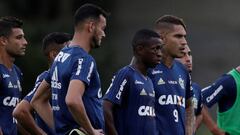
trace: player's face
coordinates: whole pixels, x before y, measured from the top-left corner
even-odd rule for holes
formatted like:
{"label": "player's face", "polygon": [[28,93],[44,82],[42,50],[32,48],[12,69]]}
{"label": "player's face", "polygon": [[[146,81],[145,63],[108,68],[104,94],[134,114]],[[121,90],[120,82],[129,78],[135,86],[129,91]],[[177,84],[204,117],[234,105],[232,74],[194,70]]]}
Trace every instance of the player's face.
{"label": "player's face", "polygon": [[193,71],[192,70],[192,58],[191,51],[188,45],[186,45],[184,51],[184,56],[182,58],[178,58],[179,61],[184,65],[185,65],[189,72]]}
{"label": "player's face", "polygon": [[173,29],[169,30],[166,34],[162,35],[163,41],[164,45],[165,44],[163,49],[165,54],[173,58],[179,58],[183,57],[184,53],[184,49],[187,43],[186,38],[186,32],[183,26],[181,25],[175,25],[174,24]]}
{"label": "player's face", "polygon": [[26,45],[27,47],[27,42],[24,36],[24,33],[22,29],[20,28],[13,28],[11,34],[7,37],[6,42],[6,50],[8,54],[12,57],[16,57],[23,56],[25,55]]}
{"label": "player's face", "polygon": [[104,16],[100,15],[100,19],[99,20],[97,24],[96,22],[96,26],[94,31],[93,40],[92,38],[93,42],[93,46],[91,47],[96,48],[97,48],[101,46],[101,44],[102,38],[106,36],[105,34],[105,30],[104,32],[106,25],[106,18]]}
{"label": "player's face", "polygon": [[162,54],[161,50],[163,45],[162,44],[162,40],[159,38],[152,38],[149,45],[145,45],[144,48],[144,50],[141,57],[142,57],[142,60],[144,64],[148,67],[153,68],[158,64],[160,63],[161,58]]}

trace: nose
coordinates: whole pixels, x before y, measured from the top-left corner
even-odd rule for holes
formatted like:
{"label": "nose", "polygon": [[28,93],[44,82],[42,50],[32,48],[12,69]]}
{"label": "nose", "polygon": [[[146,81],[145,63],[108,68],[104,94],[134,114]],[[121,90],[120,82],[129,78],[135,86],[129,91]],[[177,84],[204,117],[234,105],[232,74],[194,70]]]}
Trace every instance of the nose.
{"label": "nose", "polygon": [[102,38],[103,36],[105,39],[106,35],[104,31],[103,32]]}
{"label": "nose", "polygon": [[183,37],[181,44],[184,46],[188,44],[187,43],[186,37]]}
{"label": "nose", "polygon": [[161,58],[162,57],[162,53],[161,49],[158,49],[156,54],[157,56],[157,57]]}
{"label": "nose", "polygon": [[26,39],[24,37],[23,42],[24,46],[28,45],[28,43]]}

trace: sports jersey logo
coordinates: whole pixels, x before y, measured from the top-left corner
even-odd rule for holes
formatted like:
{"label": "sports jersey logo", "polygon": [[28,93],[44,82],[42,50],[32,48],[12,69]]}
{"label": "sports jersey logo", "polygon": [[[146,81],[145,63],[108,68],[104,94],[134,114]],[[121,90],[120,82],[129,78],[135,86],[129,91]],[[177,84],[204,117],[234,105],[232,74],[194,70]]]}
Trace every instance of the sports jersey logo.
{"label": "sports jersey logo", "polygon": [[13,88],[13,86],[11,82],[12,81],[9,81],[8,88]]}
{"label": "sports jersey logo", "polygon": [[135,79],[135,84],[145,84],[143,82],[136,80]]}
{"label": "sports jersey logo", "polygon": [[107,94],[111,88],[113,84],[113,82],[116,76],[113,76],[112,81],[111,79],[111,83],[105,94]]}
{"label": "sports jersey logo", "polygon": [[76,75],[79,75],[82,67],[83,59],[81,58],[79,59],[78,60],[78,65]]}
{"label": "sports jersey logo", "polygon": [[99,88],[98,93],[98,98],[102,98],[102,93],[101,88]]}
{"label": "sports jersey logo", "polygon": [[20,92],[22,91],[22,88],[19,80],[17,80],[17,84]]}
{"label": "sports jersey logo", "polygon": [[144,88],[143,88],[140,93],[140,95],[144,95],[143,96],[147,95],[147,94]]}
{"label": "sports jersey logo", "polygon": [[155,111],[154,107],[150,106],[140,106],[138,110],[138,114],[141,116],[148,116],[155,117],[156,115],[155,116]]}
{"label": "sports jersey logo", "polygon": [[8,96],[4,98],[3,101],[3,105],[7,106],[11,106],[14,107],[19,103],[20,99],[17,97],[12,97]]}
{"label": "sports jersey logo", "polygon": [[60,109],[61,108],[57,105],[58,106],[52,106],[53,111],[59,111]]}
{"label": "sports jersey logo", "polygon": [[63,63],[70,55],[70,54],[62,52],[59,52],[59,53],[56,57],[54,61],[62,62]]}
{"label": "sports jersey logo", "polygon": [[58,100],[58,95],[53,93],[52,94],[52,100]]}
{"label": "sports jersey logo", "polygon": [[192,102],[193,100],[193,105],[194,109],[195,109],[199,108],[197,107],[198,103],[198,101],[196,97],[193,97]]}
{"label": "sports jersey logo", "polygon": [[178,81],[180,86],[181,86],[182,89],[185,89],[184,82],[184,81],[181,77],[180,75],[179,80],[180,81]]}
{"label": "sports jersey logo", "polygon": [[168,83],[171,84],[178,84],[177,81],[169,80]]}
{"label": "sports jersey logo", "polygon": [[125,85],[127,82],[127,81],[128,80],[124,79],[120,86],[120,88],[116,96],[117,99],[120,99],[121,95]]}
{"label": "sports jersey logo", "polygon": [[7,78],[11,76],[8,74],[2,74],[3,79],[4,78]]}
{"label": "sports jersey logo", "polygon": [[177,105],[181,106],[185,108],[185,98],[181,96],[175,95],[161,95],[158,100],[158,103],[161,105]]}
{"label": "sports jersey logo", "polygon": [[58,69],[59,68],[55,67],[51,80],[51,86],[52,88],[61,89],[61,84],[62,83],[58,82]]}
{"label": "sports jersey logo", "polygon": [[213,98],[214,100],[214,98],[223,88],[223,86],[221,84],[214,92],[214,93],[206,98],[206,101],[209,103]]}
{"label": "sports jersey logo", "polygon": [[91,64],[87,78],[88,81],[90,81],[90,78],[93,70],[94,64],[92,61]]}
{"label": "sports jersey logo", "polygon": [[17,121],[13,116],[13,123],[16,123],[17,125]]}
{"label": "sports jersey logo", "polygon": [[160,85],[165,84],[165,81],[161,78],[160,78],[157,84]]}
{"label": "sports jersey logo", "polygon": [[163,71],[157,70],[152,70],[152,73],[153,75],[163,73]]}
{"label": "sports jersey logo", "polygon": [[153,89],[153,93],[149,93],[149,96],[154,97],[155,97],[155,91]]}

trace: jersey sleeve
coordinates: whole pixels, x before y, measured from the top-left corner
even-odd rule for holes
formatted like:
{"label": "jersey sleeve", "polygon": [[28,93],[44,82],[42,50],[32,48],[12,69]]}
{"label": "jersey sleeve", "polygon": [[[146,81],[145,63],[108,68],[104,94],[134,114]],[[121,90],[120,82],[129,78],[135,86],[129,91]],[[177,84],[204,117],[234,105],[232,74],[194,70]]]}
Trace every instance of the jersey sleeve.
{"label": "jersey sleeve", "polygon": [[186,82],[187,80],[186,85],[186,100],[187,100],[193,97],[193,93],[194,95],[192,88],[191,89],[192,82],[190,74],[187,72],[187,77]]}
{"label": "jersey sleeve", "polygon": [[50,69],[49,69],[44,79],[48,84],[51,84],[51,78]]}
{"label": "jersey sleeve", "polygon": [[29,102],[30,103],[37,89],[43,80],[44,79],[47,77],[48,73],[49,72],[44,72],[38,76],[35,83],[34,88],[25,96],[23,100],[25,100]]}
{"label": "jersey sleeve", "polygon": [[121,105],[122,101],[124,97],[127,93],[129,81],[127,74],[127,71],[119,71],[115,76],[114,75],[111,83],[103,99],[106,100],[107,100],[115,104]]}
{"label": "jersey sleeve", "polygon": [[88,56],[86,56],[81,58],[80,58],[76,60],[75,61],[73,66],[72,73],[70,80],[74,80],[75,79],[83,81],[87,86],[90,84],[91,77],[93,72],[93,70],[95,67],[95,61],[93,60],[94,59]]}
{"label": "jersey sleeve", "polygon": [[202,90],[202,99],[204,103],[205,104],[209,107],[213,106],[216,103],[220,101],[222,97],[227,95],[232,92],[236,88],[234,79],[231,75],[225,74],[218,79],[211,85],[203,89]]}
{"label": "jersey sleeve", "polygon": [[198,84],[194,83],[192,83],[192,87],[195,97],[194,95],[195,99],[192,99],[197,101],[194,101],[194,105],[195,113],[196,116],[200,114],[201,114],[201,113],[203,106],[201,92],[201,88]]}

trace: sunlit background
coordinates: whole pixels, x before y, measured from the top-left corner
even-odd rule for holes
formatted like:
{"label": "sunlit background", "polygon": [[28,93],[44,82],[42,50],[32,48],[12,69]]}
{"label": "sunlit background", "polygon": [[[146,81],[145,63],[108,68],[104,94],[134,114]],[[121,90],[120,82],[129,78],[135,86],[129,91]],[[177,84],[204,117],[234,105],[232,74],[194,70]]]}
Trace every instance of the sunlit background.
{"label": "sunlit background", "polygon": [[[16,62],[24,74],[24,83],[23,81],[24,94],[31,90],[38,74],[47,69],[47,63],[41,51],[41,42],[43,37],[47,34],[54,31],[73,33],[73,15],[76,9],[84,3],[88,2],[98,4],[112,14],[108,19],[108,25],[106,31],[107,36],[104,40],[101,48],[90,52],[95,57],[102,82],[102,88],[105,92],[111,80],[113,73],[130,62],[132,53],[131,47],[130,43],[134,33],[139,29],[144,28],[152,28],[155,20],[159,17],[165,14],[170,14],[178,16],[184,19],[187,26],[187,30],[188,34],[187,39],[193,54],[194,64],[193,79],[203,87],[207,86],[221,75],[238,65],[240,54],[238,52],[240,48],[240,15],[238,14],[240,11],[240,1],[212,0],[202,0],[200,1],[190,0],[116,0],[46,0],[0,0],[0,16],[16,16],[24,21],[24,31],[29,44],[26,56],[19,58]],[[199,130],[196,135],[211,135],[204,125]],[[216,114],[216,106],[209,110],[215,120]]]}

